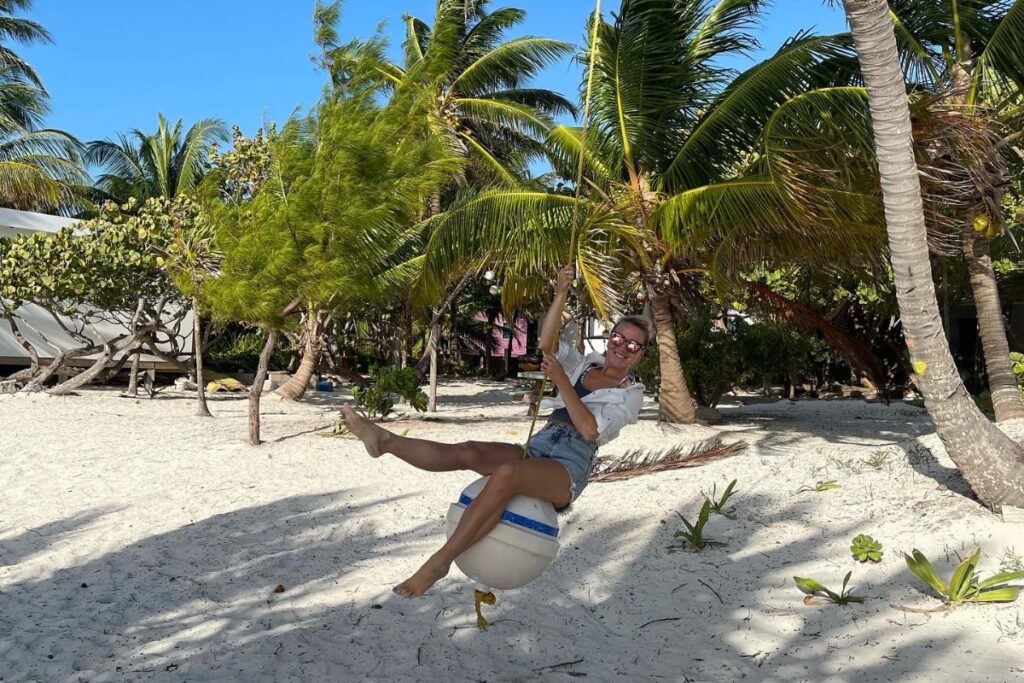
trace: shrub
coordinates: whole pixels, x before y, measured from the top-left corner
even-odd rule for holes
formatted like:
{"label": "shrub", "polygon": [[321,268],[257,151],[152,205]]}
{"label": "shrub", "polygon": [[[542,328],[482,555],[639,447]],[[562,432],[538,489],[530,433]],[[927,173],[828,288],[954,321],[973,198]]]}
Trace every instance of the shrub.
{"label": "shrub", "polygon": [[[816,374],[815,366],[825,357],[824,342],[772,325],[730,317],[727,329],[720,328],[711,317],[705,317],[692,321],[676,339],[686,380],[701,405],[715,406],[723,394],[739,384],[754,384],[763,386],[787,380],[791,374]],[[657,343],[652,343],[634,370],[647,387],[659,386],[660,373]]]}
{"label": "shrub", "polygon": [[[266,341],[266,334],[261,331],[247,331],[229,330],[215,339],[204,355],[210,369],[223,372],[245,372],[254,373],[258,367],[259,356]],[[281,340],[273,351],[270,364],[271,369],[285,367],[289,362],[291,353],[286,340]]]}
{"label": "shrub", "polygon": [[371,417],[385,417],[392,412],[395,402],[394,398],[399,397],[406,400],[416,410],[423,413],[427,408],[427,395],[417,386],[417,376],[414,368],[402,368],[390,365],[371,369],[371,384],[365,387],[354,387],[353,392],[354,402]]}

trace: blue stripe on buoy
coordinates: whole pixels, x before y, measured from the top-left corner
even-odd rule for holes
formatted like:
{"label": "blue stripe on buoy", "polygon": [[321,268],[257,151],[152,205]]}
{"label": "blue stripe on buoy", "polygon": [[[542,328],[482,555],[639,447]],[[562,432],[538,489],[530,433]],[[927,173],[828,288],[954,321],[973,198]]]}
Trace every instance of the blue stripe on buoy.
{"label": "blue stripe on buoy", "polygon": [[[502,520],[553,537],[557,537],[560,529],[542,523],[524,516],[505,510],[502,516]],[[474,500],[463,493],[459,500],[460,505],[469,506]]]}

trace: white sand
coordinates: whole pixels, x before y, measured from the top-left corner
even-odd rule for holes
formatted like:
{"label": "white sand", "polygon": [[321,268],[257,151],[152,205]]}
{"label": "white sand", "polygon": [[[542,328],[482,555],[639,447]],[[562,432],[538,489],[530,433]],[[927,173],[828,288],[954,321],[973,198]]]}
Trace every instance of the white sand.
{"label": "white sand", "polygon": [[[499,594],[489,633],[475,631],[471,583],[456,571],[422,599],[407,602],[388,592],[443,541],[445,509],[473,475],[420,473],[390,457],[371,461],[356,442],[320,436],[337,408],[319,393],[304,404],[266,403],[264,447],[244,446],[246,404],[239,399],[214,399],[215,421],[193,418],[194,401],[166,394],[157,400],[120,398],[115,392],[92,390],[73,398],[0,397],[0,681],[333,681],[367,679],[412,680],[740,680],[1020,680],[1024,675],[1024,598],[1016,605],[969,606],[949,613],[909,614],[892,606],[937,607],[905,566],[899,551],[921,548],[947,576],[956,555],[979,546],[987,553],[982,568],[992,570],[1006,545],[1024,553],[1024,525],[1004,524],[958,492],[964,490],[920,408],[848,402],[807,402],[723,408],[725,423],[717,428],[662,428],[647,418],[629,429],[602,454],[695,440],[716,433],[751,444],[745,454],[703,467],[590,486],[562,522],[563,547],[552,568],[526,589]],[[442,387],[442,422],[404,421],[410,435],[446,439],[523,440],[529,424],[504,384],[452,382]],[[695,515],[702,492],[739,478],[736,522],[714,524],[730,545],[697,554],[667,551],[680,512]],[[864,605],[808,607],[791,576],[814,576],[835,589],[849,569]],[[849,539],[863,531],[883,541],[886,556],[878,566],[857,564],[848,556]],[[843,488],[822,493],[793,493],[800,485],[836,478]],[[878,471],[861,462],[879,451],[888,455]]]}

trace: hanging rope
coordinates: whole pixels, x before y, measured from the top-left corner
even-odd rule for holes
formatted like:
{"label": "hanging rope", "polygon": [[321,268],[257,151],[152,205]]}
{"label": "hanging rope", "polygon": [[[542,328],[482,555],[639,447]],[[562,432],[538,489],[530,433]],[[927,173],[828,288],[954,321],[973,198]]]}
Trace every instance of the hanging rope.
{"label": "hanging rope", "polygon": [[[597,31],[601,16],[601,0],[596,0],[591,36],[587,83],[580,139],[580,150],[575,181],[575,198],[572,217],[572,229],[570,241],[570,252],[578,273],[577,235],[579,210],[585,164],[585,157],[590,111],[590,106],[596,53]],[[534,434],[539,412],[539,405],[547,389],[547,376],[541,380],[535,403],[538,407],[533,415],[527,439],[523,447],[523,459],[528,458],[530,442]],[[560,326],[555,330],[554,347],[550,352],[556,352],[560,338]],[[565,304],[564,300],[559,315],[559,321]],[[541,352],[549,352],[546,348]]]}
{"label": "hanging rope", "polygon": [[477,619],[477,626],[480,631],[484,631],[488,629],[489,623],[482,613],[481,604],[494,605],[496,601],[496,597],[493,592],[475,589],[474,594],[475,608]]}
{"label": "hanging rope", "polygon": [[[601,0],[595,0],[595,7],[592,24],[587,84],[582,121],[579,158],[576,177],[575,199],[572,216],[572,228],[569,253],[578,267],[577,238],[580,201],[585,163],[585,155],[590,112],[590,104],[593,82],[593,77],[596,53],[597,32],[601,16]],[[482,604],[493,605],[497,602],[494,592],[476,589],[474,593],[474,598],[478,629],[482,631],[487,630],[488,623],[482,612]],[[547,387],[547,376],[541,380],[535,403],[538,407],[533,415],[527,439],[523,447],[523,460],[529,457],[529,445],[534,434],[539,412],[539,406]],[[560,326],[555,331],[553,352],[557,350],[560,334]],[[560,320],[565,301],[558,315]]]}

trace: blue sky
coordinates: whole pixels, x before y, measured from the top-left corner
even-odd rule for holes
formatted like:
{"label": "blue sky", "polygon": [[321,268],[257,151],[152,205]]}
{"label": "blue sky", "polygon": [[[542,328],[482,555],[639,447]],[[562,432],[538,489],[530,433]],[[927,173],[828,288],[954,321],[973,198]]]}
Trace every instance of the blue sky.
{"label": "blue sky", "polygon": [[[46,125],[68,131],[85,141],[110,137],[132,128],[154,131],[158,112],[190,122],[213,116],[252,133],[264,119],[281,121],[297,107],[309,106],[317,100],[324,79],[309,60],[314,48],[311,39],[311,0],[38,0],[27,16],[42,23],[54,35],[54,45],[14,46],[39,72],[53,102]],[[343,9],[342,37],[369,36],[382,20],[397,60],[404,32],[401,17],[405,13],[431,20],[435,0],[348,0]],[[774,50],[785,38],[800,29],[815,28],[820,34],[846,30],[842,13],[817,0],[777,0],[764,17],[760,38],[765,50]],[[542,35],[580,44],[593,0],[495,0],[491,6],[518,6],[529,12],[520,34]],[[566,61],[551,68],[538,79],[539,85],[572,95],[578,91],[578,67]],[[604,10],[617,8],[617,0],[602,0]]]}

